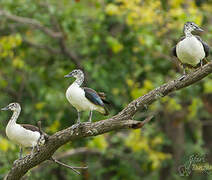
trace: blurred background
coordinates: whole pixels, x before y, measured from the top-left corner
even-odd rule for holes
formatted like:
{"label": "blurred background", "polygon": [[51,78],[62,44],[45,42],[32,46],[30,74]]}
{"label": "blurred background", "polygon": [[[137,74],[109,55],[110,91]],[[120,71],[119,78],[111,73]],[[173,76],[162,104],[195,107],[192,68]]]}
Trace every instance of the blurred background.
{"label": "blurred background", "polygon": [[[168,81],[181,76],[182,70],[171,55],[170,51],[182,35],[183,24],[187,21],[193,21],[205,30],[200,36],[212,47],[212,1],[208,0],[169,0],[91,0],[87,1],[79,0],[0,0],[0,107],[4,107],[11,102],[19,102],[23,108],[18,122],[36,125],[37,121],[41,120],[43,129],[50,135],[74,124],[77,118],[77,112],[68,102],[65,97],[65,91],[74,79],[65,79],[64,75],[76,68],[82,69],[86,74],[86,80],[84,84],[98,91],[106,92],[111,105],[109,117],[114,115],[124,108],[129,102]],[[160,99],[145,110],[136,114],[135,119],[142,121],[146,116],[154,115],[154,119],[142,129],[113,132],[94,137],[86,138],[71,142],[61,147],[55,154],[56,158],[70,165],[88,165],[89,169],[79,176],[70,170],[51,163],[45,163],[29,171],[27,179],[32,180],[44,179],[59,180],[134,180],[145,179],[160,180],[182,179],[178,170],[179,166],[188,163],[189,157],[194,154],[206,155],[207,163],[212,164],[212,77],[211,75],[196,84]],[[18,158],[19,147],[9,141],[5,134],[5,128],[12,112],[1,112],[0,117],[0,180],[9,171],[14,160]],[[212,177],[201,172],[194,172],[183,179],[208,180]],[[106,118],[94,112],[93,121]],[[83,121],[88,121],[88,112],[84,112],[82,117]],[[208,59],[212,59],[211,53]]]}

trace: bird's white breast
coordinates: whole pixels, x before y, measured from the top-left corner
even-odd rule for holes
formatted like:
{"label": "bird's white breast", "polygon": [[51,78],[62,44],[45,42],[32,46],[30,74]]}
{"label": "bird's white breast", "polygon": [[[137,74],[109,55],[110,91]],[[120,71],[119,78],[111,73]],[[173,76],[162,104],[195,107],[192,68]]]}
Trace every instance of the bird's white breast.
{"label": "bird's white breast", "polygon": [[21,126],[21,125],[14,123],[11,124],[9,123],[6,128],[6,134],[9,139],[15,143],[23,147],[32,147],[36,145],[37,145],[38,140],[40,137],[40,133],[35,131],[34,132],[26,129]]}
{"label": "bird's white breast", "polygon": [[192,37],[187,37],[183,40],[178,43],[176,47],[176,51],[178,59],[183,63],[188,64],[194,66],[195,66],[200,63],[200,62],[205,56],[205,54],[204,49],[202,43],[194,36],[190,36]]}
{"label": "bird's white breast", "polygon": [[71,104],[79,111],[94,110],[98,110],[98,107],[90,102],[85,96],[85,94],[84,90],[80,87],[79,86],[77,83],[74,83],[70,86],[69,87],[66,92],[66,97]]}

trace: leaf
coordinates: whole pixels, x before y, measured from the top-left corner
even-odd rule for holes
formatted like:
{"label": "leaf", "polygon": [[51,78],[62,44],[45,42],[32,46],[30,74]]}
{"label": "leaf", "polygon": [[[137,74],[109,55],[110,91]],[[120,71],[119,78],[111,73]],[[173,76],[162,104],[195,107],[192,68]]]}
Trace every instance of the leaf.
{"label": "leaf", "polygon": [[104,135],[100,135],[95,137],[90,141],[88,143],[88,147],[92,148],[96,148],[102,151],[106,150],[106,149],[108,146],[108,144],[106,140]]}

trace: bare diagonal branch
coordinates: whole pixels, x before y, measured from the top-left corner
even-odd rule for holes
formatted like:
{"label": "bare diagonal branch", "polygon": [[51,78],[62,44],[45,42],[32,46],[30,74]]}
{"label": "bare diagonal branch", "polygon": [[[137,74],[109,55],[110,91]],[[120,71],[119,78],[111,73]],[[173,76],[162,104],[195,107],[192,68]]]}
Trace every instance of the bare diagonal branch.
{"label": "bare diagonal branch", "polygon": [[25,17],[22,17],[11,14],[9,12],[2,10],[0,10],[0,16],[6,17],[6,18],[11,20],[17,22],[21,23],[26,24],[39,29],[48,35],[54,38],[59,38],[63,35],[59,32],[55,32],[41,24],[40,22],[34,19],[29,18]]}
{"label": "bare diagonal branch", "polygon": [[58,54],[61,52],[59,50],[46,45],[34,43],[35,42],[30,41],[25,38],[24,37],[22,41],[28,45],[34,47],[38,49],[42,49],[46,50],[50,53],[55,54],[53,55]]}
{"label": "bare diagonal branch", "polygon": [[191,85],[197,82],[205,77],[211,73],[212,73],[212,62],[210,62],[202,68],[197,69],[197,70],[189,74],[183,79],[181,81],[181,78],[173,80],[165,84],[164,84],[157,88],[144,95],[133,101],[116,116],[124,116],[125,118],[130,117],[136,113],[139,110],[145,109],[149,105],[151,104],[158,99],[167,95],[172,92],[179,90],[183,88]]}
{"label": "bare diagonal branch", "polygon": [[18,160],[16,164],[12,168],[7,177],[8,180],[20,179],[27,171],[46,160],[50,159],[56,150],[61,146],[70,141],[76,140],[80,138],[99,135],[99,134],[103,134],[111,131],[116,130],[127,128],[140,128],[151,119],[151,117],[147,118],[144,122],[132,120],[132,118],[136,112],[145,108],[152,103],[160,98],[165,96],[170,93],[188,86],[195,83],[208,75],[212,72],[212,63],[209,63],[202,68],[200,68],[196,71],[189,74],[182,80],[178,79],[174,80],[162,85],[146,94],[133,101],[125,108],[119,113],[111,118],[93,123],[84,123],[76,128],[70,127],[61,131],[60,131],[49,137],[49,139],[45,145],[40,148],[40,152],[35,153],[33,156],[26,156],[23,160]]}
{"label": "bare diagonal branch", "polygon": [[79,56],[74,52],[67,46],[65,34],[60,23],[54,18],[56,17],[52,17],[55,29],[57,29],[55,31],[45,26],[40,22],[37,20],[31,18],[19,16],[12,14],[7,11],[0,9],[0,18],[1,16],[18,23],[27,25],[33,27],[42,31],[47,35],[57,40],[58,40],[58,44],[60,49],[55,49],[51,47],[46,45],[38,44],[32,42],[26,39],[23,39],[23,41],[31,46],[36,47],[34,48],[44,49],[50,52],[51,53],[58,54],[56,53],[61,53],[71,60],[76,66],[76,67],[82,69],[83,71],[83,65],[82,67],[81,62]]}
{"label": "bare diagonal branch", "polygon": [[[63,159],[67,159],[69,157],[79,155],[98,155],[98,156],[102,154],[99,150],[91,148],[83,147],[79,147],[81,148],[77,148],[68,150],[65,152],[56,153],[53,158],[57,159],[58,160]],[[38,166],[32,169],[31,172],[37,172],[49,165],[49,164],[47,161],[41,165]]]}

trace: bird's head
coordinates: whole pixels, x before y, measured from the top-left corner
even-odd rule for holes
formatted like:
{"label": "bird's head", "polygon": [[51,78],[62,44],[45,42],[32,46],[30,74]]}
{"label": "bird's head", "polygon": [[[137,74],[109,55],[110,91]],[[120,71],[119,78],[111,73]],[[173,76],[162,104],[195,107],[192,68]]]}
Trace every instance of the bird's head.
{"label": "bird's head", "polygon": [[15,111],[21,108],[19,104],[20,103],[10,103],[9,105],[3,108],[0,109],[3,110],[8,110]]}
{"label": "bird's head", "polygon": [[76,69],[72,71],[68,74],[63,77],[76,77],[74,78],[79,79],[83,77],[84,76],[82,70],[78,69]]}
{"label": "bird's head", "polygon": [[203,32],[203,28],[202,30],[200,27],[197,27],[199,26],[192,22],[186,22],[184,25],[184,33],[187,34],[185,33],[190,33],[194,31]]}

